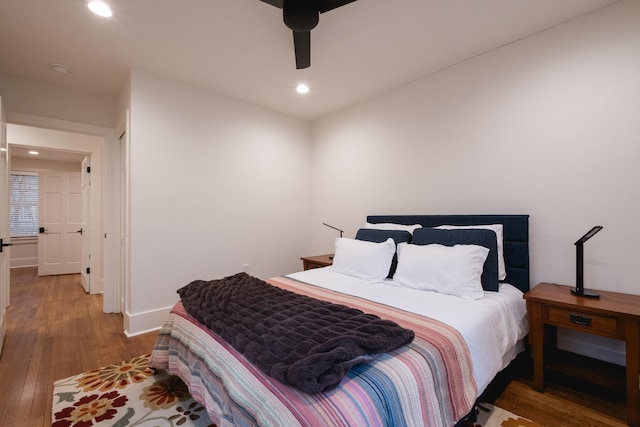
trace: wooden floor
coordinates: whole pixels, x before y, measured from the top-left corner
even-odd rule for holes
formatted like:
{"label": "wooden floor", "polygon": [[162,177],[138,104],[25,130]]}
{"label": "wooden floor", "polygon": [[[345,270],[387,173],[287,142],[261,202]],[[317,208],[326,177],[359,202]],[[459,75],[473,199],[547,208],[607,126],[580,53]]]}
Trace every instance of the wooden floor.
{"label": "wooden floor", "polygon": [[563,427],[620,427],[627,426],[626,417],[626,405],[624,392],[608,390],[572,379],[565,377],[554,376],[548,373],[545,376],[545,393],[539,393],[533,389],[532,361],[526,353],[521,353],[520,357],[492,384],[493,396],[490,391],[487,401],[523,417],[528,418],[544,426]]}
{"label": "wooden floor", "polygon": [[[121,315],[102,313],[102,295],[86,295],[80,284],[79,275],[37,277],[35,267],[11,270],[11,303],[7,316],[7,331],[0,361],[0,427],[27,426],[51,426],[53,381],[150,352],[157,334],[151,333],[131,338],[124,336]],[[624,397],[600,390],[591,390],[582,384],[572,384],[565,379],[552,380],[548,378],[546,393],[538,393],[531,388],[531,364],[527,357],[521,357],[489,394],[489,399],[500,407],[535,421],[544,426],[617,426],[626,426]]]}
{"label": "wooden floor", "polygon": [[79,275],[37,277],[35,268],[11,269],[11,286],[10,305],[7,312],[7,329],[0,361],[0,427],[27,426],[51,426],[51,416],[53,381],[150,352],[158,334],[154,333],[128,338],[123,334],[122,316],[118,314],[103,314],[102,295],[87,295],[82,288]]}

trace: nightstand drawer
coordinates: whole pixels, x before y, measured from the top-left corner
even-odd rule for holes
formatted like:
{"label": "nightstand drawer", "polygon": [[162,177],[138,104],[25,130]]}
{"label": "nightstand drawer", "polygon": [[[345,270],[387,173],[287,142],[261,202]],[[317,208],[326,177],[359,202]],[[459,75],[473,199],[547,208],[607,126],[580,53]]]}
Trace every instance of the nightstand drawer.
{"label": "nightstand drawer", "polygon": [[303,265],[304,270],[314,269],[316,268],[320,268],[332,265],[333,259],[333,254],[327,254],[323,255],[302,257]]}
{"label": "nightstand drawer", "polygon": [[303,266],[305,270],[313,269],[318,268],[326,267],[327,265],[328,264],[310,261],[306,261]]}
{"label": "nightstand drawer", "polygon": [[581,330],[592,333],[614,337],[624,334],[624,325],[620,324],[621,320],[617,318],[582,312],[575,310],[570,310],[554,307],[548,307],[547,316],[547,322],[558,326]]}

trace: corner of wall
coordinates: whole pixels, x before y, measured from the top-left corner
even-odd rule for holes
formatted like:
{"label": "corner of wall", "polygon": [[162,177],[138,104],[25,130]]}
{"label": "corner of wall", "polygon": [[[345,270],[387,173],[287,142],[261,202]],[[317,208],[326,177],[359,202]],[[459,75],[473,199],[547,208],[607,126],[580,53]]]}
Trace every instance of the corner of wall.
{"label": "corner of wall", "polygon": [[159,329],[167,318],[172,307],[167,307],[141,313],[134,314],[127,312],[123,313],[123,321],[124,333],[127,337],[131,337],[154,331]]}

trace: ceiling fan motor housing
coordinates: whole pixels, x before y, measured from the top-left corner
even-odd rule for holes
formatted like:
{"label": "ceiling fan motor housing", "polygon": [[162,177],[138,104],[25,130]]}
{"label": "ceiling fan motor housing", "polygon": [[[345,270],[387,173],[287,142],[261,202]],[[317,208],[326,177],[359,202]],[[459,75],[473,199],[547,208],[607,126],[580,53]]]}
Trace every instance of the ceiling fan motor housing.
{"label": "ceiling fan motor housing", "polygon": [[319,21],[319,11],[314,9],[304,8],[289,9],[285,7],[283,10],[283,20],[287,27],[296,32],[307,32],[316,27]]}

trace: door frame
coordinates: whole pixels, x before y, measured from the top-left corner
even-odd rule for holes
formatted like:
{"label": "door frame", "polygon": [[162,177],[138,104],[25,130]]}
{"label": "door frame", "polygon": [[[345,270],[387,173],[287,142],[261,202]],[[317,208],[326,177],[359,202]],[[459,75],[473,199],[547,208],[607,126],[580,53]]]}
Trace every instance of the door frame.
{"label": "door frame", "polygon": [[91,233],[89,220],[90,216],[89,208],[91,195],[90,191],[91,179],[90,171],[91,159],[91,155],[85,155],[81,163],[81,184],[82,202],[81,225],[80,231],[81,239],[81,283],[85,291],[89,292],[91,284],[89,267],[90,265],[90,243]]}
{"label": "door frame", "polygon": [[[4,239],[10,236],[10,227],[9,223],[10,209],[9,203],[10,197],[9,193],[10,179],[10,159],[6,137],[5,112],[1,96],[0,99],[0,147],[3,151],[0,151],[0,206],[2,206],[0,216],[0,237]],[[10,303],[10,276],[9,272],[10,258],[11,251],[9,246],[5,246],[7,250],[0,255],[2,259],[0,263],[0,354],[1,354],[6,333],[7,313],[7,308]]]}
{"label": "door frame", "polygon": [[80,152],[91,155],[92,161],[91,216],[92,228],[96,237],[92,239],[91,248],[92,255],[90,266],[93,277],[92,283],[100,281],[102,286],[96,286],[96,291],[100,289],[104,292],[103,309],[104,313],[120,312],[116,302],[120,299],[114,280],[114,263],[117,247],[114,243],[115,220],[114,205],[114,146],[117,140],[114,136],[114,129],[106,127],[51,118],[22,113],[6,111],[6,124],[21,125],[37,128],[96,136],[101,137],[101,142],[97,144],[92,144],[73,142],[22,141],[8,141],[10,147],[12,142],[17,145],[30,146]]}
{"label": "door frame", "polygon": [[113,182],[116,187],[113,206],[116,210],[115,226],[116,246],[114,264],[114,271],[117,278],[114,282],[115,292],[119,313],[129,313],[130,291],[130,237],[130,229],[129,225],[130,207],[130,110],[126,109],[124,121],[116,127],[117,142],[115,146],[114,163],[115,169]]}

